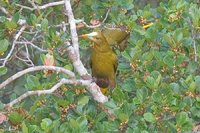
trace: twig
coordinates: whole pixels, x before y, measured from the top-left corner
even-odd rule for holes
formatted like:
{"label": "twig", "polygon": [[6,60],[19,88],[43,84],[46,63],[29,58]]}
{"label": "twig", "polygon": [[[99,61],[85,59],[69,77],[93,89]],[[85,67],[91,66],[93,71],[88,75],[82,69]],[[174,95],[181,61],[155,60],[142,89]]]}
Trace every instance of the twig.
{"label": "twig", "polygon": [[86,22],[82,21],[83,24],[88,28],[97,28],[103,25],[105,22],[111,9],[110,7],[106,13],[105,17],[101,23],[97,25],[92,26],[94,25],[88,25]]}
{"label": "twig", "polygon": [[[27,59],[23,59],[19,57],[16,55],[15,56],[16,58],[24,62],[27,66],[31,67],[35,66],[34,65],[32,61]],[[29,63],[30,61],[30,65]]]}
{"label": "twig", "polygon": [[67,14],[70,26],[70,31],[72,40],[72,44],[74,48],[76,55],[78,58],[78,59],[80,58],[79,49],[78,40],[78,36],[76,30],[76,26],[74,17],[71,6],[70,1],[71,0],[64,0]]}
{"label": "twig", "polygon": [[65,73],[67,75],[71,78],[75,78],[75,74],[69,70],[65,69],[61,67],[51,66],[34,66],[36,67],[31,67],[21,71],[17,73],[10,77],[6,80],[0,84],[0,89],[1,89],[3,88],[11,82],[24,75],[31,72],[42,70],[53,70],[53,71]]}
{"label": "twig", "polygon": [[37,5],[33,2],[35,1],[29,0],[27,1],[36,9],[37,9]]}
{"label": "twig", "polygon": [[18,6],[24,9],[31,10],[32,11],[38,9],[43,10],[41,9],[46,9],[46,8],[55,6],[64,4],[64,1],[59,1],[57,2],[53,2],[46,4],[42,6],[33,7],[33,8],[27,6],[19,5],[21,4],[16,4],[16,6]]}
{"label": "twig", "polygon": [[192,39],[194,52],[194,61],[197,62],[197,53],[196,40],[196,34],[193,28],[192,30]]}
{"label": "twig", "polygon": [[5,14],[10,17],[11,17],[10,13],[3,7],[0,6],[0,10]]}
{"label": "twig", "polygon": [[27,41],[28,42],[20,41],[16,41],[17,44],[26,44],[30,45],[34,48],[42,52],[48,52],[48,50],[45,50],[37,46],[31,42]]}
{"label": "twig", "polygon": [[11,107],[15,104],[21,101],[27,97],[34,95],[38,95],[38,96],[46,94],[51,94],[56,90],[62,86],[64,84],[69,84],[78,85],[87,86],[92,82],[89,80],[75,80],[61,79],[61,81],[54,85],[51,89],[45,90],[29,91],[25,93],[16,99],[11,102],[7,104],[6,104],[5,108],[7,108]]}
{"label": "twig", "polygon": [[26,26],[27,25],[22,26],[18,33],[15,35],[12,47],[8,54],[4,60],[2,67],[1,65],[0,68],[5,66],[6,63],[12,54],[14,50],[16,43],[16,42],[21,35],[24,30],[25,30]]}
{"label": "twig", "polygon": [[196,40],[196,33],[195,28],[192,23],[190,19],[188,22],[191,27],[192,40],[193,44],[192,42],[193,46],[194,52],[194,61],[197,62],[197,53]]}

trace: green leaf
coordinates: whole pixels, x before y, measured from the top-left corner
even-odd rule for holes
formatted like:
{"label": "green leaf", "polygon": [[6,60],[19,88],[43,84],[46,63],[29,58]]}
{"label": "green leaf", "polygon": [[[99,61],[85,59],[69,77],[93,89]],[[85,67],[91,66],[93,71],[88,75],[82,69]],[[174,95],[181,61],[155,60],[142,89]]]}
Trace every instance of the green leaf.
{"label": "green leaf", "polygon": [[123,102],[124,98],[125,100],[125,95],[124,94],[120,88],[116,88],[116,90],[115,88],[112,94],[113,101],[114,100],[118,102]]}
{"label": "green leaf", "polygon": [[41,28],[44,30],[48,29],[48,21],[45,17],[45,19],[43,19],[41,24]]}
{"label": "green leaf", "polygon": [[173,45],[172,37],[168,34],[165,34],[164,33],[163,38],[169,45]]}
{"label": "green leaf", "polygon": [[62,99],[58,99],[57,102],[58,106],[65,107],[67,107],[69,104],[70,103],[66,100]]}
{"label": "green leaf", "polygon": [[88,96],[84,96],[80,98],[78,102],[78,105],[83,105],[84,107],[87,103],[88,105],[89,97]]}
{"label": "green leaf", "polygon": [[162,96],[159,92],[154,92],[152,95],[152,99],[155,100],[153,101],[158,103],[162,102]]}
{"label": "green leaf", "polygon": [[141,88],[143,89],[139,89],[136,91],[136,95],[138,99],[142,102],[143,102],[148,95],[148,91],[147,88]]}
{"label": "green leaf", "polygon": [[106,101],[105,106],[112,109],[117,108],[116,103],[115,105],[114,101],[111,100],[107,102]]}
{"label": "green leaf", "polygon": [[10,122],[15,125],[17,125],[21,124],[23,120],[23,116],[17,112],[14,112],[10,113],[8,117]]}
{"label": "green leaf", "polygon": [[125,80],[122,85],[122,89],[128,92],[131,92],[135,90],[136,89],[135,86],[135,82],[133,78],[129,78]]}
{"label": "green leaf", "polygon": [[26,122],[22,122],[22,132],[25,133],[29,133],[28,128],[25,123]]}
{"label": "green leaf", "polygon": [[180,42],[183,38],[183,33],[181,32],[178,33],[178,31],[176,35],[175,33],[175,35],[177,42]]}
{"label": "green leaf", "polygon": [[185,124],[189,119],[188,114],[185,112],[181,112],[176,115],[176,120],[177,124],[181,125],[181,126]]}
{"label": "green leaf", "polygon": [[153,77],[148,76],[146,82],[147,87],[151,88],[152,89],[156,89],[154,88],[155,80]]}
{"label": "green leaf", "polygon": [[143,115],[143,116],[146,121],[152,123],[154,123],[156,120],[153,114],[149,112],[148,112]]}
{"label": "green leaf", "polygon": [[4,16],[0,16],[0,22],[2,22],[2,23],[6,21],[8,19]]}
{"label": "green leaf", "polygon": [[70,119],[69,123],[71,128],[74,129],[78,129],[79,127],[80,129],[79,124],[76,120],[72,119]]}
{"label": "green leaf", "polygon": [[181,64],[182,62],[186,60],[186,59],[185,55],[178,55],[176,60],[176,64],[177,66]]}
{"label": "green leaf", "polygon": [[173,67],[174,66],[174,62],[173,55],[170,53],[169,53],[164,57],[163,62],[169,66],[169,67]]}
{"label": "green leaf", "polygon": [[12,20],[13,21],[16,23],[17,23],[20,17],[20,12],[17,12],[13,15]]}
{"label": "green leaf", "polygon": [[30,125],[29,127],[28,125],[28,129],[29,133],[35,133],[39,127],[35,125]]}
{"label": "green leaf", "polygon": [[179,93],[180,93],[180,88],[179,84],[175,83],[171,83],[170,86],[172,88],[174,92]]}
{"label": "green leaf", "polygon": [[186,72],[191,74],[195,72],[198,68],[198,64],[197,63],[192,61],[192,63],[191,61],[187,67],[187,68]]}
{"label": "green leaf", "polygon": [[121,113],[117,116],[121,122],[128,122],[129,118],[129,116],[128,115],[124,113]]}
{"label": "green leaf", "polygon": [[80,116],[82,117],[78,117],[78,119],[76,120],[79,124],[81,130],[82,129],[83,132],[83,129],[87,128],[87,126],[88,122],[85,116]]}
{"label": "green leaf", "polygon": [[0,76],[5,75],[7,72],[7,68],[5,67],[0,67]]}
{"label": "green leaf", "polygon": [[196,87],[197,92],[200,92],[200,76],[196,76],[195,78],[195,82],[197,89]]}
{"label": "green leaf", "polygon": [[17,27],[17,23],[13,21],[7,21],[5,25],[7,29],[8,28],[10,30],[16,29]]}
{"label": "green leaf", "polygon": [[8,40],[6,39],[2,39],[4,40],[0,40],[1,47],[0,50],[0,55],[4,53],[6,51],[7,51],[9,44]]}
{"label": "green leaf", "polygon": [[31,14],[29,19],[30,23],[30,24],[35,25],[36,25],[37,21],[37,18],[35,14]]}
{"label": "green leaf", "polygon": [[52,120],[48,118],[46,118],[42,119],[42,122],[40,124],[41,128],[47,132],[51,130],[51,127],[50,129],[52,122]]}
{"label": "green leaf", "polygon": [[200,118],[200,110],[194,107],[193,106],[190,110],[193,117],[194,116],[198,118]]}
{"label": "green leaf", "polygon": [[40,84],[39,80],[36,76],[30,75],[26,78],[27,85],[26,83],[26,87],[30,88],[31,89],[39,89],[37,88]]}
{"label": "green leaf", "polygon": [[195,92],[196,87],[196,83],[193,81],[194,82],[190,83],[188,90],[191,92]]}
{"label": "green leaf", "polygon": [[193,127],[194,124],[193,124],[191,119],[189,118],[187,113],[185,112],[181,112],[177,114],[176,117],[176,123],[180,126],[181,130],[181,131],[185,132],[186,131],[191,131]]}

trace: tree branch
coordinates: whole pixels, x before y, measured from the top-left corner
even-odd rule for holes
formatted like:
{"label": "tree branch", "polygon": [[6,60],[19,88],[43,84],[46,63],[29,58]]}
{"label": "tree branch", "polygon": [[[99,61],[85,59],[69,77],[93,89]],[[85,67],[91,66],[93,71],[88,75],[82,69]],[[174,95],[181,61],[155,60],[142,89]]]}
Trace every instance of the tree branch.
{"label": "tree branch", "polygon": [[24,30],[26,29],[26,25],[25,25],[23,26],[22,26],[18,33],[15,35],[14,39],[11,50],[9,52],[5,59],[2,60],[4,60],[2,66],[0,66],[0,68],[5,66],[6,63],[11,56],[14,50],[16,43],[16,42],[21,35]]}
{"label": "tree branch", "polygon": [[110,7],[106,13],[105,17],[102,22],[96,25],[89,25],[85,22],[82,20],[82,23],[88,28],[97,28],[103,25],[105,22],[107,18],[109,13],[110,13],[111,8]]}
{"label": "tree branch", "polygon": [[76,54],[79,60],[80,56],[79,51],[78,38],[76,30],[76,26],[74,17],[71,6],[70,1],[71,0],[64,0],[67,14],[69,21],[70,27],[70,31],[72,40],[72,44],[74,48]]}
{"label": "tree branch", "polygon": [[79,85],[86,86],[90,85],[91,81],[92,80],[73,80],[65,79],[61,79],[61,81],[54,85],[51,89],[45,90],[43,90],[29,91],[25,93],[16,99],[9,103],[5,105],[5,108],[9,108],[13,106],[15,104],[22,101],[24,99],[30,96],[34,95],[38,95],[38,96],[46,94],[51,94],[56,90],[62,86],[64,84],[68,84]]}
{"label": "tree branch", "polygon": [[31,10],[32,11],[38,9],[42,10],[47,8],[50,7],[64,4],[64,1],[59,1],[57,2],[53,2],[46,4],[42,6],[39,6],[35,7],[35,6],[32,8],[27,6],[19,5],[21,4],[17,4],[15,5],[24,9]]}
{"label": "tree branch", "polygon": [[43,49],[37,46],[31,42],[27,41],[26,42],[22,41],[16,41],[17,44],[26,44],[30,45],[34,48],[42,52],[48,52],[48,50]]}
{"label": "tree branch", "polygon": [[6,80],[0,84],[0,89],[4,88],[4,87],[13,81],[22,76],[28,73],[41,70],[52,70],[58,72],[62,72],[69,76],[70,78],[74,79],[75,77],[74,73],[69,70],[65,69],[61,67],[51,66],[34,66],[36,67],[31,67],[21,71],[17,73],[10,77]]}

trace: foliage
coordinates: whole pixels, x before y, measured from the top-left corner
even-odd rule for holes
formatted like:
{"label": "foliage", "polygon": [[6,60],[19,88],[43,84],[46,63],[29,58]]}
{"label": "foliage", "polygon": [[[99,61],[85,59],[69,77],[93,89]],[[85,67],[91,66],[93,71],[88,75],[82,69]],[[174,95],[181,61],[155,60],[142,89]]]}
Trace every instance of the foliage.
{"label": "foliage", "polygon": [[[154,3],[152,7],[150,4],[143,5],[139,0],[111,0],[107,1],[99,0],[86,0],[82,1],[72,1],[73,11],[76,18],[83,18],[87,24],[92,19],[102,21],[109,7],[111,10],[105,23],[119,25],[125,25],[129,27],[130,31],[130,37],[128,43],[128,48],[123,52],[116,51],[119,57],[117,80],[117,87],[110,92],[109,101],[105,104],[106,108],[112,110],[116,118],[113,120],[102,110],[100,105],[93,100],[83,87],[66,85],[61,87],[54,95],[36,96],[32,96],[23,101],[14,108],[8,115],[9,121],[0,125],[2,131],[7,131],[11,126],[14,131],[21,131],[25,133],[30,133],[39,132],[43,133],[50,132],[62,133],[67,132],[125,132],[129,133],[138,132],[181,132],[192,131],[194,127],[200,120],[200,82],[199,59],[200,53],[199,48],[200,36],[199,32],[200,28],[200,10],[198,1],[192,0],[172,0]],[[34,41],[40,46],[51,51],[47,54],[42,53],[33,48],[29,47],[31,58],[35,65],[41,65],[46,63],[46,58],[50,58],[50,62],[57,65],[68,69],[73,70],[72,66],[65,53],[60,51],[65,40],[70,38],[69,32],[64,32],[54,26],[66,20],[63,5],[48,8],[44,10],[38,10],[32,11],[23,9],[23,13],[16,4],[31,6],[25,0],[9,2],[1,0],[0,4],[7,9],[12,16],[12,20],[7,20],[5,14],[0,12],[0,43],[2,47],[0,49],[0,58],[6,57],[11,47],[13,37],[21,26],[17,23],[19,19],[25,19],[33,31],[36,31],[42,36]],[[57,74],[49,72],[40,72],[26,75],[0,91],[0,95],[1,101],[6,103],[14,99],[29,90],[38,90],[47,89],[53,86],[60,78],[65,77],[63,74]],[[28,67],[23,62],[13,57],[6,66],[0,69],[1,82],[18,71]],[[88,41],[80,40],[80,51],[84,62],[87,57],[86,49]],[[24,31],[23,36],[28,40],[33,39],[33,34]],[[153,25],[147,29],[143,29],[141,25],[153,21]],[[91,29],[83,28],[78,30],[78,34],[90,32]],[[42,5],[51,1],[35,0],[37,4]],[[19,44],[16,48],[20,48]]]}

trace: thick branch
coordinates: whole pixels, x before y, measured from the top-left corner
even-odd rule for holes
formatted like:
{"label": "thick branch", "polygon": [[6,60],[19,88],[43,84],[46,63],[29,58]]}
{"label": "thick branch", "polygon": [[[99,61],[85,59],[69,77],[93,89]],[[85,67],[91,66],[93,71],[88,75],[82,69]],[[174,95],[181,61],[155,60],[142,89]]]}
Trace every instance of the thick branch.
{"label": "thick branch", "polygon": [[71,46],[70,45],[68,41],[67,43],[67,47],[68,45],[67,52],[69,57],[73,64],[73,65],[80,76],[84,79],[91,79],[91,77],[88,73],[86,69],[83,65],[81,61],[77,56],[73,47]]}
{"label": "thick branch", "polygon": [[71,35],[72,39],[72,44],[74,48],[76,54],[79,60],[80,57],[79,52],[78,38],[76,30],[76,26],[74,17],[71,6],[70,1],[71,0],[64,0],[67,14],[69,20],[70,28]]}
{"label": "thick branch", "polygon": [[28,73],[41,70],[52,70],[58,72],[62,72],[69,76],[71,78],[75,78],[75,77],[74,73],[69,70],[65,69],[61,67],[51,66],[34,66],[36,67],[31,67],[27,69],[21,71],[15,74],[6,80],[2,83],[0,85],[0,89],[4,88],[4,87],[13,81],[22,76]]}
{"label": "thick branch", "polygon": [[15,104],[18,103],[24,99],[30,96],[34,95],[38,95],[38,96],[46,94],[51,94],[56,90],[62,86],[64,84],[68,84],[79,85],[86,86],[90,85],[91,81],[89,80],[75,80],[61,79],[61,81],[54,85],[51,89],[45,90],[29,91],[25,93],[16,99],[11,102],[7,104],[6,104],[5,108],[7,108],[11,107]]}

